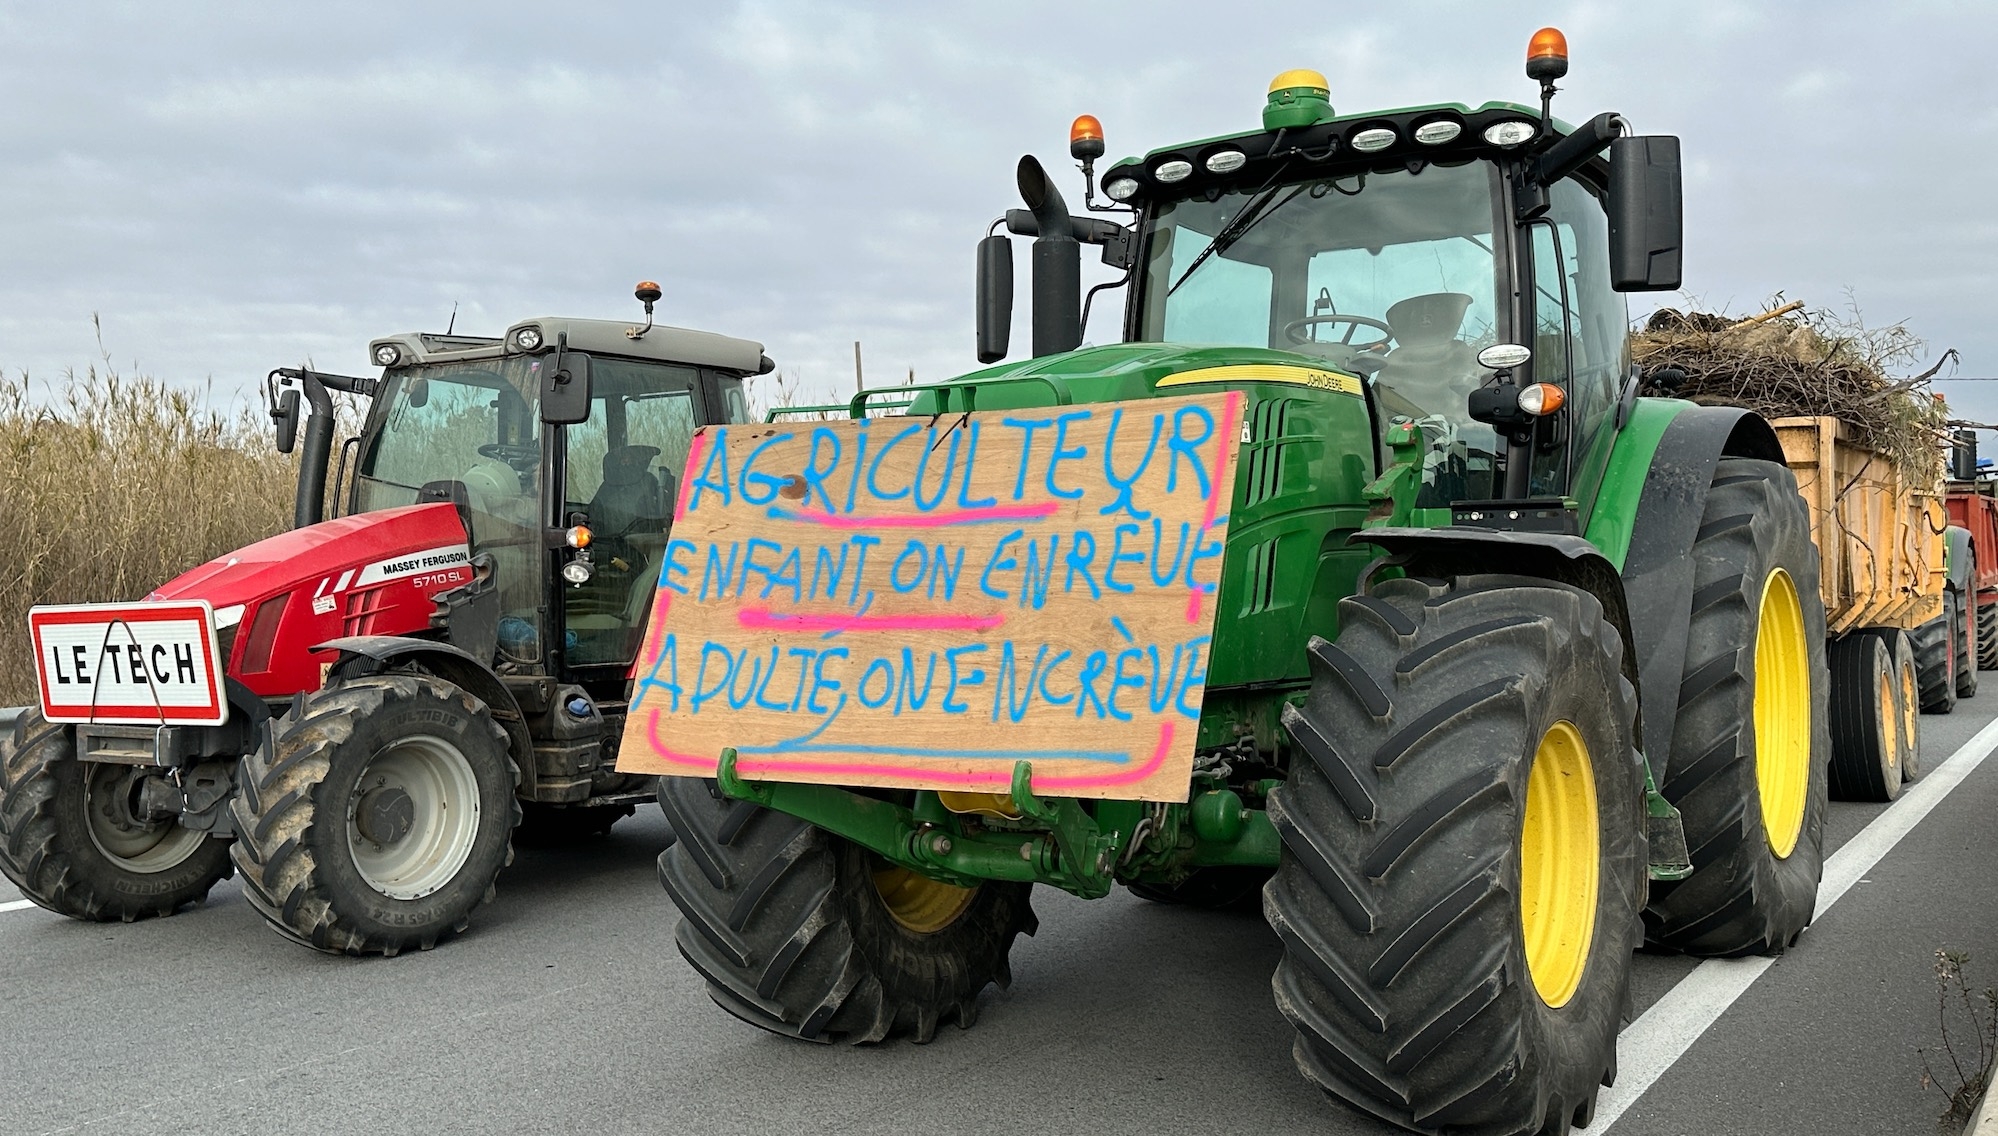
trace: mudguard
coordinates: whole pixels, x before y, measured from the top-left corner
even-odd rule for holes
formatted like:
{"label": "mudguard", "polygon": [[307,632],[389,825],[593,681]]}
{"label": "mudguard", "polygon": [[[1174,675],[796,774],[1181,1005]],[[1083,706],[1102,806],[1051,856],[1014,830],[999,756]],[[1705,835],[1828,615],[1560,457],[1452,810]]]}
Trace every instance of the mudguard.
{"label": "mudguard", "polygon": [[534,768],[532,742],[517,700],[489,666],[459,647],[441,641],[399,636],[360,636],[333,640],[314,646],[313,651],[339,651],[339,657],[327,671],[330,677],[349,677],[379,672],[394,664],[414,663],[473,694],[486,703],[497,723],[507,732],[516,763],[520,765],[525,777]]}
{"label": "mudguard", "polygon": [[1695,573],[1691,554],[1716,466],[1724,456],[1784,462],[1782,449],[1773,431],[1761,416],[1740,408],[1691,406],[1676,415],[1661,437],[1643,483],[1621,579],[1627,593],[1644,596],[1644,603],[1631,613],[1630,637],[1635,648],[1642,709],[1640,732],[1643,749],[1660,784],[1665,779],[1678,706],[1677,690],[1683,673]]}
{"label": "mudguard", "polygon": [[1625,645],[1624,672],[1634,685],[1639,685],[1630,612],[1621,578],[1613,565],[1594,544],[1580,536],[1546,532],[1488,529],[1464,526],[1440,528],[1368,528],[1352,536],[1349,543],[1375,545],[1388,554],[1376,567],[1398,566],[1410,575],[1449,576],[1496,572],[1538,577],[1570,584],[1594,594],[1602,604],[1606,615],[1622,636]]}
{"label": "mudguard", "polygon": [[1967,598],[1972,595],[1975,569],[1972,534],[1967,528],[1951,525],[1945,531],[1948,586]]}

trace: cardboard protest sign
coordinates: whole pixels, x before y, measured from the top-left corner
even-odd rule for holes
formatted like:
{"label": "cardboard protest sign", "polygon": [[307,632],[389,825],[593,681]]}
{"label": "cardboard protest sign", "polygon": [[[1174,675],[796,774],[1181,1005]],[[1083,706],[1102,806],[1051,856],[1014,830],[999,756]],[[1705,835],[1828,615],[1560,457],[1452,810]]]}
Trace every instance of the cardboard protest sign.
{"label": "cardboard protest sign", "polygon": [[712,776],[722,748],[736,749],[738,773],[748,779],[1003,793],[1019,760],[1032,762],[1034,790],[1052,795],[1185,801],[1232,492],[1242,395],[1230,392],[1119,403],[859,420],[705,427],[693,440],[617,762],[621,772]]}

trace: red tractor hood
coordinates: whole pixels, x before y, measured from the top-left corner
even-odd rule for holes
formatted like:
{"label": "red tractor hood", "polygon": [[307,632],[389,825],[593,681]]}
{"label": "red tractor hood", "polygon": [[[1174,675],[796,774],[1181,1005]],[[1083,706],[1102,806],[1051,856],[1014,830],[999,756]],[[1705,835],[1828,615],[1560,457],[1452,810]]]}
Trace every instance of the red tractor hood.
{"label": "red tractor hood", "polygon": [[319,687],[319,664],[332,661],[331,653],[310,651],[316,644],[351,635],[405,634],[427,628],[434,608],[429,596],[470,581],[472,574],[467,535],[453,504],[435,503],[357,514],[282,533],[201,565],[158,587],[148,600],[207,600],[216,611],[218,628],[226,636],[234,626],[228,671],[258,693],[270,698]]}

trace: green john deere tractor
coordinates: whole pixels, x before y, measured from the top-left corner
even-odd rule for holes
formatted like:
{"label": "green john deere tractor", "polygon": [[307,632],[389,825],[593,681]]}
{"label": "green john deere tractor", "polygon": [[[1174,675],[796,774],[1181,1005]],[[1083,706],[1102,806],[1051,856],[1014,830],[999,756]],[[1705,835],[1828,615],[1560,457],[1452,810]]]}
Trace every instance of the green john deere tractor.
{"label": "green john deere tractor", "polygon": [[[1568,128],[1548,114],[1566,45],[1549,29],[1528,53],[1542,105],[1442,105],[1338,116],[1317,72],[1279,75],[1256,131],[1172,146],[1114,164],[1093,187],[1102,131],[1085,115],[1072,136],[1094,215],[1073,216],[1038,162],[1020,162],[1025,205],[994,224],[1033,237],[1033,358],[915,389],[915,413],[1042,405],[1056,377],[1077,402],[1114,402],[1227,387],[1244,392],[1246,412],[1188,801],[1040,800],[1016,777],[1011,794],[914,792],[743,781],[725,757],[718,779],[662,778],[659,798],[680,839],[659,869],[684,918],[677,941],[723,1008],[762,1028],[816,1041],[926,1040],[944,1020],[969,1024],[984,986],[1007,981],[1013,939],[1036,928],[1028,894],[1036,882],[1095,897],[1120,884],[1162,903],[1260,905],[1284,945],[1273,988],[1303,1074],[1353,1107],[1408,1129],[1462,1133],[1557,1132],[1588,1123],[1631,1004],[1631,954],[1642,942],[1710,957],[1784,951],[1809,922],[1819,881],[1828,748],[1824,615],[1807,515],[1771,427],[1751,412],[1638,396],[1624,294],[1679,286],[1681,209],[1677,139],[1634,136],[1614,113]],[[1128,272],[1123,342],[1081,349],[1080,245]],[[1004,359],[1012,295],[1006,234],[980,245],[980,359]]]}

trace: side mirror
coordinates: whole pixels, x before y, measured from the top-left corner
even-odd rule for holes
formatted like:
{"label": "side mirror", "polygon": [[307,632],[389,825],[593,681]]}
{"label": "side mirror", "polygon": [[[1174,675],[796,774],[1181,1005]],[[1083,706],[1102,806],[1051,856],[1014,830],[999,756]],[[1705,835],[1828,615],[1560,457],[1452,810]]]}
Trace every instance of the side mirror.
{"label": "side mirror", "polygon": [[411,381],[407,393],[407,404],[412,407],[419,408],[426,407],[428,400],[428,379],[420,377]]}
{"label": "side mirror", "polygon": [[300,393],[295,388],[282,391],[276,408],[271,411],[271,416],[275,423],[276,433],[276,447],[280,453],[291,454],[295,448],[300,417]]}
{"label": "side mirror", "polygon": [[1977,478],[1978,466],[1978,450],[1977,437],[1974,430],[1965,429],[1956,431],[1953,436],[1950,454],[1950,477],[1955,480],[1973,481]]}
{"label": "side mirror", "polygon": [[976,307],[977,358],[981,364],[997,363],[1008,355],[1014,294],[1013,263],[1010,241],[1004,233],[993,233],[979,242],[977,253]]}
{"label": "side mirror", "polygon": [[1613,289],[1624,292],[1673,290],[1681,287],[1682,267],[1683,209],[1679,138],[1673,136],[1639,136],[1614,139],[1610,144],[1610,178],[1608,238]]}
{"label": "side mirror", "polygon": [[577,424],[588,420],[590,413],[591,389],[590,356],[559,349],[541,361],[540,420],[546,424],[556,425]]}

